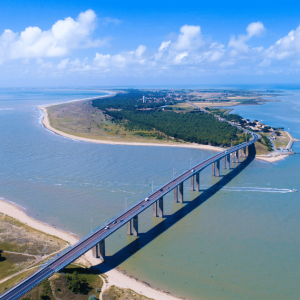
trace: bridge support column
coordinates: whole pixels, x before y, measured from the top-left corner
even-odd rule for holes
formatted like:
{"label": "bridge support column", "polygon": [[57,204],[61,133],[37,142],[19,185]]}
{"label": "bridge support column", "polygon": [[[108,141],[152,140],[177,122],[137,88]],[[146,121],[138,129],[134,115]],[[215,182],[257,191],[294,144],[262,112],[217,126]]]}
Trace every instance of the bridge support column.
{"label": "bridge support column", "polygon": [[228,154],[227,157],[227,168],[229,171],[230,167],[230,154]]}
{"label": "bridge support column", "polygon": [[247,156],[246,151],[246,147],[243,148],[244,156],[245,158]]}
{"label": "bridge support column", "polygon": [[133,234],[134,236],[138,236],[138,216],[137,214],[134,218],[133,216]]}
{"label": "bridge support column", "polygon": [[191,190],[194,191],[195,190],[194,187],[194,174],[191,178]]}
{"label": "bridge support column", "polygon": [[99,244],[97,243],[92,249],[92,253],[94,258],[99,258]]}
{"label": "bridge support column", "polygon": [[98,245],[99,251],[99,258],[104,261],[105,259],[105,240],[101,240],[103,241],[100,241]]}
{"label": "bridge support column", "polygon": [[217,177],[220,177],[220,161],[219,159],[216,163],[217,173]]}
{"label": "bridge support column", "polygon": [[200,191],[200,173],[199,171],[196,175],[196,191]]}
{"label": "bridge support column", "polygon": [[239,151],[237,149],[236,154],[237,165],[239,162]]}
{"label": "bridge support column", "polygon": [[157,217],[157,201],[153,203],[153,217]]}
{"label": "bridge support column", "polygon": [[230,155],[232,155],[232,159],[231,157],[232,163],[232,168],[236,167],[235,166],[235,153],[234,152]]}
{"label": "bridge support column", "polygon": [[93,254],[93,255],[95,258],[99,258],[104,261],[105,259],[105,240],[103,240],[101,241],[94,246],[92,250]]}
{"label": "bridge support column", "polygon": [[127,235],[132,235],[132,220],[129,220],[127,223]]}
{"label": "bridge support column", "polygon": [[223,160],[223,169],[226,169],[226,157],[224,155]]}
{"label": "bridge support column", "polygon": [[183,203],[183,182],[179,184],[179,202],[182,203]]}
{"label": "bridge support column", "polygon": [[174,203],[178,203],[178,187],[177,185],[174,189]]}
{"label": "bridge support column", "polygon": [[158,201],[159,210],[158,214],[159,212],[159,217],[162,218],[163,218],[163,197],[161,197]]}
{"label": "bridge support column", "polygon": [[215,176],[215,162],[213,162],[212,165],[212,176]]}

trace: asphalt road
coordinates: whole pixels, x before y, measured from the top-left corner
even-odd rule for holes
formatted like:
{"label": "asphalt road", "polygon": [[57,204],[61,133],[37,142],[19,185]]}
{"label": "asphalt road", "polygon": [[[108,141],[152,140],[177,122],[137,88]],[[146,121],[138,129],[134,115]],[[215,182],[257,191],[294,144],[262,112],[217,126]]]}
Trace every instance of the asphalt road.
{"label": "asphalt road", "polygon": [[[106,238],[121,227],[134,217],[149,207],[160,198],[168,193],[181,183],[188,179],[211,164],[236,151],[252,144],[259,139],[259,135],[252,132],[252,140],[230,148],[218,153],[194,166],[171,180],[149,195],[149,201],[145,201],[145,197],[104,224],[72,246],[62,252],[45,264],[35,273],[2,295],[0,299],[7,300],[18,299],[37,285],[42,281],[67,266],[85,253],[98,243]],[[109,230],[104,228],[109,225]]]}

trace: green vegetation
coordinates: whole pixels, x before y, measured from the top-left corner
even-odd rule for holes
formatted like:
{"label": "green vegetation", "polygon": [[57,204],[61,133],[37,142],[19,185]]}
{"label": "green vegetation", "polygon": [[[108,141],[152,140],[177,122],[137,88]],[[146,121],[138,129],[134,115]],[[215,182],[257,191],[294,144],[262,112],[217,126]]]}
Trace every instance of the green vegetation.
{"label": "green vegetation", "polygon": [[6,291],[11,288],[24,279],[31,275],[38,270],[36,269],[38,268],[34,268],[23,272],[11,278],[0,284],[0,295]]}
{"label": "green vegetation", "polygon": [[124,289],[117,287],[113,285],[106,290],[105,291],[102,296],[102,299],[105,300],[149,300],[153,300],[137,293],[129,289]]}
{"label": "green vegetation", "polygon": [[50,300],[55,299],[66,300],[99,299],[96,297],[98,296],[103,284],[102,280],[99,275],[93,273],[91,270],[76,266],[77,265],[70,265],[59,273],[54,274],[53,276],[48,279],[44,280],[40,285],[36,287],[31,291],[26,294],[22,299],[39,300]]}
{"label": "green vegetation", "polygon": [[260,138],[259,142],[266,146],[268,151],[270,152],[274,150],[273,149],[272,145],[270,141],[265,135],[261,135],[261,140]]}
{"label": "green vegetation", "polygon": [[161,111],[163,110],[149,111],[126,110],[113,111],[106,111],[106,113],[113,117],[113,121],[123,125],[126,130],[155,130],[162,133],[168,137],[171,137],[189,142],[203,144],[210,144],[214,146],[229,146],[231,139],[234,141],[239,141],[238,133],[243,133],[233,126],[232,126],[225,122],[221,122],[211,115],[197,110],[186,113],[178,113],[170,111]]}
{"label": "green vegetation", "polygon": [[39,255],[43,255],[45,249],[46,254],[52,253],[61,249],[67,245],[66,242],[56,237],[43,233],[28,226],[22,223],[15,219],[1,213],[0,214],[0,249],[4,251],[9,251],[21,253],[26,254]]}
{"label": "green vegetation", "polygon": [[229,109],[225,109],[209,108],[207,106],[206,110],[227,120],[228,121],[234,121],[234,122],[242,124],[243,123],[243,119],[240,115],[236,114],[230,114],[230,110]]}
{"label": "green vegetation", "polygon": [[13,253],[3,252],[1,257],[0,260],[0,280],[1,280],[7,277],[24,269],[35,262],[35,257],[21,254]]}
{"label": "green vegetation", "polygon": [[[127,108],[125,109],[148,108],[156,108],[162,105],[169,105],[174,104],[174,101],[165,99],[166,95],[167,95],[166,91],[153,91],[141,90],[129,89],[127,90],[123,90],[118,92],[115,96],[93,100],[93,106],[101,110],[112,109],[122,109]],[[144,96],[147,98],[151,98],[152,100],[145,103],[142,102],[142,97]]]}

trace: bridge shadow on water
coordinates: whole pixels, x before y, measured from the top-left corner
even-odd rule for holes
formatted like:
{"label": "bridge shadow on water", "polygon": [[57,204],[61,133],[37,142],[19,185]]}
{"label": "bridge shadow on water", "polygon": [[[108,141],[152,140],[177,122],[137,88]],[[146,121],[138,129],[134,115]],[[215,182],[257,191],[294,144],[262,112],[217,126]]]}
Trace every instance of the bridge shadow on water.
{"label": "bridge shadow on water", "polygon": [[248,166],[255,158],[255,148],[251,146],[251,149],[247,158],[241,162],[240,162],[238,166],[234,168],[230,168],[230,172],[227,174],[219,177],[220,179],[219,181],[207,189],[205,190],[192,201],[186,201],[182,207],[174,213],[170,215],[164,215],[164,219],[160,223],[156,225],[146,232],[142,233],[139,233],[138,237],[130,243],[111,256],[106,256],[106,260],[98,265],[91,268],[102,272],[106,272],[112,269],[117,267],[131,256],[133,255],[152,241],[179,221],[185,217],[195,209],[208,200],[216,193],[219,191]]}

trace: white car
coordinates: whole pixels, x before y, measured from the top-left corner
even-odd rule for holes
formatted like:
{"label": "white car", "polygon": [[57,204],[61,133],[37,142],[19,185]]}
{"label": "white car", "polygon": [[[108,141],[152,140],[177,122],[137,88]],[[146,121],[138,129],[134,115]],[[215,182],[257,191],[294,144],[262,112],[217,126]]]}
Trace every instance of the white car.
{"label": "white car", "polygon": [[145,199],[146,202],[150,200],[149,199],[148,197],[146,198]]}
{"label": "white car", "polygon": [[104,228],[107,230],[110,228],[108,225]]}
{"label": "white car", "polygon": [[193,169],[192,168],[191,173],[194,173],[196,171]]}

